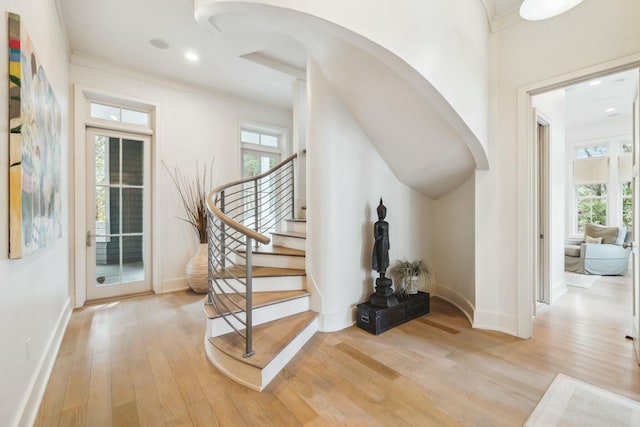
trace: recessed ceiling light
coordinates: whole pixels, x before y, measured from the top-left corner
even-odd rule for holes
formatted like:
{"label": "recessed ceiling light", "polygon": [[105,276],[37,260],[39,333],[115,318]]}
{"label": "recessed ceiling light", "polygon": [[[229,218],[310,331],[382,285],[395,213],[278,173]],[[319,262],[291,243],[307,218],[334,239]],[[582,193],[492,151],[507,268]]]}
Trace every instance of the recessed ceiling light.
{"label": "recessed ceiling light", "polygon": [[604,110],[605,113],[611,113],[617,110],[613,107],[609,107]]}
{"label": "recessed ceiling light", "polygon": [[193,62],[197,62],[199,59],[199,57],[197,53],[193,51],[188,51],[185,53],[185,57],[188,61]]}
{"label": "recessed ceiling light", "polygon": [[155,38],[150,40],[150,43],[153,47],[164,50],[169,48],[169,43],[164,40],[157,38]]}
{"label": "recessed ceiling light", "polygon": [[600,85],[602,82],[602,80],[593,80],[589,82],[588,85],[592,87],[595,86]]}

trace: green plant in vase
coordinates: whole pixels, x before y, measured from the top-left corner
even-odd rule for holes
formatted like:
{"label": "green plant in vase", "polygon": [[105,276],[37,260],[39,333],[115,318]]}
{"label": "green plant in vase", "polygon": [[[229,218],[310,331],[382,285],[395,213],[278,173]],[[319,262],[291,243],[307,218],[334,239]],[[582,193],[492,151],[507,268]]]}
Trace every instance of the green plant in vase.
{"label": "green plant in vase", "polygon": [[393,280],[397,293],[401,296],[405,296],[418,293],[420,278],[427,282],[431,277],[431,270],[423,260],[416,260],[412,261],[404,260],[397,260],[390,266],[389,273]]}

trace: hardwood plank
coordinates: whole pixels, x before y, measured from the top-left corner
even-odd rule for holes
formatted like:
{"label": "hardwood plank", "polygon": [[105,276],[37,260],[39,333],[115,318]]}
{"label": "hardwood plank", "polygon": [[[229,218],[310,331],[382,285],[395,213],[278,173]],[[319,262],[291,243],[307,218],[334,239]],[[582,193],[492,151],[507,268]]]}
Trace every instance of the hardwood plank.
{"label": "hardwood plank", "polygon": [[[467,319],[452,305],[433,297],[430,314],[376,336],[354,327],[333,333],[317,333],[262,394],[232,382],[209,363],[202,349],[206,318],[202,314],[203,296],[187,292],[132,298],[74,310],[36,420],[36,426],[108,425],[109,415],[113,426],[211,425],[219,426],[292,425],[318,426],[337,425],[424,425],[505,426],[522,425],[557,373],[561,372],[640,401],[640,372],[630,342],[623,337],[627,333],[631,290],[629,282],[618,278],[601,278],[589,289],[572,288],[554,304],[539,311],[534,324],[534,338],[523,340],[494,331],[472,329]],[[98,399],[109,383],[111,388],[110,408]],[[263,340],[276,339],[267,333]]]}
{"label": "hardwood plank", "polygon": [[112,409],[112,427],[136,427],[140,426],[140,422],[139,422],[137,405],[135,401],[131,401],[114,407]]}

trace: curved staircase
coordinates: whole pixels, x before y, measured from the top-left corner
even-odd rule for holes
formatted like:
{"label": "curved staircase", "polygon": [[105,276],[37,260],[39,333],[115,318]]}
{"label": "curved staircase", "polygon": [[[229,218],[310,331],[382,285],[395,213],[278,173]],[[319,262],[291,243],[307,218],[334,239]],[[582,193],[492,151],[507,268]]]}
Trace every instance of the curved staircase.
{"label": "curved staircase", "polygon": [[[306,220],[292,219],[293,187],[287,184],[292,178],[294,155],[264,174],[254,178],[233,183],[215,190],[208,198],[209,222],[209,294],[204,308],[208,318],[204,345],[208,359],[223,373],[241,384],[259,391],[263,390],[276,375],[314,334],[318,327],[317,313],[310,310],[310,295],[306,288],[305,258],[306,236]],[[270,237],[260,234],[266,228]]]}

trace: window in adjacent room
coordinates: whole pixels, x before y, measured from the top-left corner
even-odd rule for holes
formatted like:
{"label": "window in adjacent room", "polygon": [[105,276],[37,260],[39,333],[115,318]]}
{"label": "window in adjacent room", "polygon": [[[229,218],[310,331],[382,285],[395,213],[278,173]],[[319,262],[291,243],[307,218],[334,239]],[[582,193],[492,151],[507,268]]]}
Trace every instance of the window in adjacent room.
{"label": "window in adjacent room", "polygon": [[583,233],[586,224],[591,223],[607,226],[607,185],[603,183],[598,184],[584,184],[576,186],[577,223],[578,231]]}

